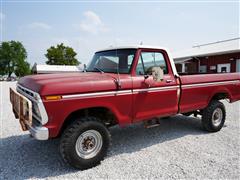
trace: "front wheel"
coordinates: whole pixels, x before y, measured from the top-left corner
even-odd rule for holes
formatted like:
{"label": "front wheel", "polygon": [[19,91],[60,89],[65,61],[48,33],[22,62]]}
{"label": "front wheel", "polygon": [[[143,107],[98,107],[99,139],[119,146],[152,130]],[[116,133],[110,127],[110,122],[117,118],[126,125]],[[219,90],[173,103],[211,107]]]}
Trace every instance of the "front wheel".
{"label": "front wheel", "polygon": [[65,130],[60,143],[60,151],[64,161],[74,167],[82,170],[90,168],[95,166],[99,164],[101,160],[103,160],[107,152],[109,146],[110,140],[110,135],[108,130],[100,120],[94,117],[87,117],[83,118],[77,119]]}
{"label": "front wheel", "polygon": [[214,100],[203,110],[202,120],[202,124],[204,129],[210,132],[216,132],[220,130],[223,126],[225,121],[226,113],[224,104],[218,101]]}

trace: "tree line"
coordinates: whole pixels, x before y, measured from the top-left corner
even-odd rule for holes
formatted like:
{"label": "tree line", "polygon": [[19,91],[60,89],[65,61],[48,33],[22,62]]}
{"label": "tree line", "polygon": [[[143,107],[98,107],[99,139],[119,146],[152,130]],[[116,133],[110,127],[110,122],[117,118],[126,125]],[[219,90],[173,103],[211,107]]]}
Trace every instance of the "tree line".
{"label": "tree line", "polygon": [[[6,75],[10,78],[13,73],[17,76],[20,77],[31,74],[31,67],[28,61],[27,60],[27,52],[25,48],[21,42],[17,41],[5,41],[0,43],[0,75]],[[78,65],[81,63],[77,60],[76,56],[77,54],[73,49],[73,48],[66,46],[62,43],[51,47],[47,49],[47,54],[46,52],[45,56],[47,59],[46,64],[51,65]]]}

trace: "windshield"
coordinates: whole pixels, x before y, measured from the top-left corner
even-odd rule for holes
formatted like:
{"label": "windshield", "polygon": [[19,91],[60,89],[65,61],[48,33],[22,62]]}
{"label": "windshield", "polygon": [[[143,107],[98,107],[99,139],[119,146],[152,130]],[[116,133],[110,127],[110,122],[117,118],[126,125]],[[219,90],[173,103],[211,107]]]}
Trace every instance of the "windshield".
{"label": "windshield", "polygon": [[92,60],[89,65],[87,69],[87,72],[93,72],[112,73],[117,73],[126,74],[130,72],[130,70],[134,57],[136,50],[136,49],[117,49],[115,50],[111,50],[98,52],[93,56]]}

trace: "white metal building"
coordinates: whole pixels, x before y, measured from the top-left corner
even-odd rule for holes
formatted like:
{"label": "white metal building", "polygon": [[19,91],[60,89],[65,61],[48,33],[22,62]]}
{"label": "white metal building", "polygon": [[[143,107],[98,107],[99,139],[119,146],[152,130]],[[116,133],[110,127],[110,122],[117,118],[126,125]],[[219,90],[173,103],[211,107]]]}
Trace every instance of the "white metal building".
{"label": "white metal building", "polygon": [[32,72],[35,74],[43,74],[60,73],[66,73],[75,72],[79,72],[83,71],[84,68],[82,64],[78,66],[64,65],[47,65],[37,64],[35,63],[32,69]]}
{"label": "white metal building", "polygon": [[200,72],[201,73],[210,73],[233,72],[240,72],[240,38],[236,38],[232,39],[227,40],[210,43],[194,46],[190,49],[173,53],[174,61],[179,72],[186,73],[184,72],[196,73]]}

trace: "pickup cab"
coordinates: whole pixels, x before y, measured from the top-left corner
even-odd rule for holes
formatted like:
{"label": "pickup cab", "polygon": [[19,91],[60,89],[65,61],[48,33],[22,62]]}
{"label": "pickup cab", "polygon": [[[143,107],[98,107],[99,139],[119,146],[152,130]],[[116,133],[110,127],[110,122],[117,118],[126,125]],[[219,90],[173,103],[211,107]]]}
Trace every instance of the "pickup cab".
{"label": "pickup cab", "polygon": [[115,125],[124,126],[142,121],[148,123],[152,119],[156,117],[169,117],[180,113],[186,115],[194,114],[201,115],[203,129],[212,132],[217,132],[223,127],[226,115],[224,104],[218,100],[228,99],[230,103],[240,100],[240,73],[205,74],[183,75],[178,74],[172,58],[168,50],[164,48],[138,45],[104,49],[95,53],[87,68],[84,72],[74,73],[38,75],[25,76],[18,81],[16,89],[10,89],[10,98],[15,116],[19,119],[22,129],[30,131],[31,135],[38,140],[45,140],[60,137],[60,152],[65,162],[76,168],[85,169],[95,166],[105,157],[110,143],[110,137],[109,128]]}

